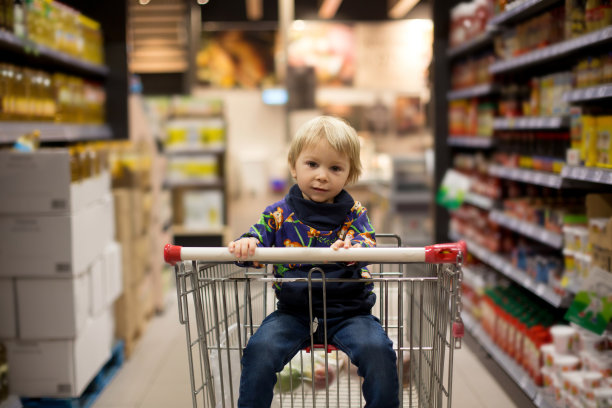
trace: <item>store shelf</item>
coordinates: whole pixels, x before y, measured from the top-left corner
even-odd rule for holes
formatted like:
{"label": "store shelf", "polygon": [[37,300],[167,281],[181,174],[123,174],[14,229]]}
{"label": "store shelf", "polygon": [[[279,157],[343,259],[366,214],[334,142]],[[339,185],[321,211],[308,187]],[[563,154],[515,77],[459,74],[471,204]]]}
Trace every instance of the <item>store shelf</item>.
{"label": "store shelf", "polygon": [[494,145],[494,141],[493,137],[477,136],[451,136],[447,138],[447,143],[451,146],[459,147],[476,148],[489,148]]}
{"label": "store shelf", "polygon": [[478,207],[485,210],[490,210],[494,208],[495,204],[495,200],[489,197],[478,194],[472,192],[468,192],[464,198],[464,202]]}
{"label": "store shelf", "polygon": [[518,57],[496,62],[490,65],[489,72],[493,74],[498,74],[512,71],[559,58],[564,57],[578,50],[593,46],[600,45],[612,40],[612,25],[608,27],[567,41],[562,42],[543,48],[532,51]]}
{"label": "store shelf", "polygon": [[172,231],[173,235],[188,236],[216,236],[220,235],[223,236],[226,232],[225,227],[221,226],[214,228],[193,228],[187,227],[180,225],[172,225]]}
{"label": "store shelf", "polygon": [[66,124],[62,124],[49,122],[0,122],[0,143],[13,143],[20,137],[25,134],[36,130],[40,131],[40,140],[44,142],[68,142],[90,140],[95,140],[112,139],[112,133],[111,128],[107,125]]}
{"label": "store shelf", "polygon": [[570,118],[567,116],[554,116],[550,117],[527,117],[505,118],[494,118],[493,125],[494,130],[552,130],[568,128],[570,124]]}
{"label": "store shelf", "polygon": [[33,56],[61,66],[69,67],[73,71],[78,71],[84,74],[106,77],[109,73],[109,68],[105,66],[90,63],[72,56],[32,42],[20,39],[13,34],[4,30],[0,30],[0,48],[13,50],[23,54]]}
{"label": "store shelf", "polygon": [[462,312],[462,319],[465,327],[476,340],[521,389],[532,401],[537,408],[555,408],[555,405],[550,403],[546,392],[540,387],[536,386],[532,379],[525,370],[495,344],[479,323],[468,312]]}
{"label": "store shelf", "polygon": [[612,98],[612,84],[604,84],[585,88],[577,89],[567,92],[563,94],[563,100],[572,103],[577,103],[594,101],[607,98]]}
{"label": "store shelf", "polygon": [[563,180],[561,176],[556,174],[531,170],[494,165],[489,165],[489,174],[493,176],[516,181],[553,188],[560,188]]}
{"label": "store shelf", "polygon": [[471,53],[482,48],[484,48],[493,44],[493,35],[494,31],[492,28],[485,31],[485,32],[466,42],[457,46],[455,46],[447,50],[447,54],[448,58],[455,58],[465,54]]}
{"label": "store shelf", "polygon": [[499,87],[495,84],[481,84],[468,88],[456,90],[451,91],[447,93],[447,99],[452,100],[470,98],[476,97],[487,96],[495,93],[499,91]]}
{"label": "store shelf", "polygon": [[547,7],[556,3],[562,3],[558,0],[527,0],[523,1],[516,1],[511,3],[507,6],[509,9],[495,16],[489,20],[488,24],[494,26],[499,26],[515,22],[519,20],[523,20],[537,13]]}
{"label": "store shelf", "polygon": [[561,176],[569,180],[585,181],[586,182],[603,184],[608,185],[612,185],[612,169],[594,168],[590,167],[572,166],[565,165],[562,170]]}
{"label": "store shelf", "polygon": [[522,270],[513,266],[506,258],[496,253],[492,252],[468,239],[460,238],[466,240],[468,251],[482,261],[503,274],[518,284],[529,290],[548,303],[557,308],[566,304],[566,299],[555,292],[552,288],[545,284],[536,281]]}
{"label": "store shelf", "polygon": [[164,153],[168,155],[192,155],[196,156],[203,155],[215,155],[222,154],[226,151],[224,146],[217,147],[204,148],[194,147],[164,147]]}
{"label": "store shelf", "polygon": [[492,210],[489,214],[489,219],[509,229],[545,244],[556,249],[561,249],[563,246],[563,235],[555,233],[537,225],[520,220],[514,217],[509,216],[498,210]]}
{"label": "store shelf", "polygon": [[220,180],[207,180],[203,179],[201,180],[195,179],[197,180],[164,180],[164,188],[186,188],[190,187],[209,188],[221,188],[224,186]]}

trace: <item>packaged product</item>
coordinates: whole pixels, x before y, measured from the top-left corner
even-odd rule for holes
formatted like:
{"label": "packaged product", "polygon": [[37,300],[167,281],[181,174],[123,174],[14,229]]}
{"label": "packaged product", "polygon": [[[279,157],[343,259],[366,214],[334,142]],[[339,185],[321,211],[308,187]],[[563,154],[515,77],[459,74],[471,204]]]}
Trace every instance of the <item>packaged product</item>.
{"label": "packaged product", "polygon": [[582,120],[582,137],[581,158],[586,166],[595,166],[597,162],[597,117],[589,115],[583,115]]}
{"label": "packaged product", "polygon": [[597,166],[599,167],[612,168],[612,116],[599,116],[597,119]]}

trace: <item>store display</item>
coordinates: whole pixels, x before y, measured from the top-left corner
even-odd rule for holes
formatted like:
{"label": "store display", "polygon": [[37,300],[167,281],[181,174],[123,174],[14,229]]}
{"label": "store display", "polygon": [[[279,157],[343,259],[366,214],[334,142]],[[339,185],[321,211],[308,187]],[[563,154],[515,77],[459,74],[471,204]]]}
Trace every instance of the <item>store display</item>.
{"label": "store display", "polygon": [[[485,45],[477,49],[463,48],[451,40],[452,56],[450,71],[459,78],[451,78],[448,118],[449,143],[468,129],[474,129],[475,106],[491,102],[497,106],[489,145],[453,144],[453,168],[473,176],[472,193],[482,197],[496,197],[497,201],[466,200],[461,207],[451,212],[450,233],[455,238],[466,238],[470,255],[490,266],[494,272],[513,281],[510,286],[485,285],[482,279],[467,280],[485,296],[476,297],[478,306],[471,305],[468,328],[533,401],[535,406],[576,407],[597,407],[596,394],[604,404],[610,374],[608,370],[610,301],[611,252],[605,247],[612,237],[600,235],[593,241],[593,234],[607,234],[612,210],[606,207],[595,216],[592,210],[594,198],[586,194],[598,187],[592,184],[579,186],[584,190],[575,190],[577,179],[607,185],[610,146],[607,105],[588,102],[608,98],[608,52],[596,47],[605,42],[612,22],[602,16],[608,11],[608,2],[582,1],[544,2],[518,1],[494,3],[497,14],[490,18],[491,29],[497,29],[492,46],[498,60],[488,63],[494,90],[496,84],[500,92],[457,93],[463,83],[472,83],[473,79],[463,71],[473,59],[490,51]],[[546,301],[535,308],[555,318],[544,323],[534,319],[534,331],[517,328],[515,319],[528,303]],[[594,369],[585,351],[597,348],[598,367]],[[499,194],[478,186],[494,177]],[[487,148],[478,156],[465,152],[466,148]],[[573,53],[580,54],[578,62],[561,59]],[[488,162],[488,170],[476,172],[476,164]],[[515,341],[517,331],[524,334],[519,347]],[[585,327],[569,326],[569,320]],[[559,64],[543,64],[557,59]],[[483,266],[476,268],[482,275]]]}

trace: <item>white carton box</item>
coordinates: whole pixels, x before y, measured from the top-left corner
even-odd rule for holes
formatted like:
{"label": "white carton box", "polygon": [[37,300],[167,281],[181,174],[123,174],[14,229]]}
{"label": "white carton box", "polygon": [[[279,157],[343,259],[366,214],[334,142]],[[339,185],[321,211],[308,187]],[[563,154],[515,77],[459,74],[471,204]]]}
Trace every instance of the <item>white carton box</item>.
{"label": "white carton box", "polygon": [[90,273],[88,272],[74,278],[66,278],[62,279],[48,278],[16,279],[16,291],[19,329],[18,338],[22,340],[44,340],[74,338],[81,332],[90,314],[92,301],[90,291]]}
{"label": "white carton box", "polygon": [[75,276],[83,272],[113,239],[114,229],[114,212],[111,194],[71,215],[22,215],[0,216],[0,259],[4,260],[0,272],[0,276],[9,277],[64,277]]}
{"label": "white carton box", "polygon": [[0,189],[3,193],[3,198],[0,202],[0,213],[9,214],[24,214],[45,213],[64,214],[68,212],[76,212],[102,197],[110,193],[110,176],[107,171],[98,176],[88,178],[82,181],[71,182],[71,158],[67,149],[61,148],[49,148],[30,153],[7,151],[0,152]]}
{"label": "white carton box", "polygon": [[122,259],[122,246],[117,242],[112,242],[106,246],[103,256],[103,263],[105,280],[106,296],[105,301],[107,305],[112,305],[115,301],[123,292],[123,282]]}
{"label": "white carton box", "polygon": [[34,341],[9,341],[5,342],[9,367],[9,381],[11,392],[22,397],[46,397],[57,398],[76,397],[80,396],[88,384],[110,358],[113,338],[114,324],[112,308],[97,317],[89,319],[82,333],[78,337],[68,340]]}
{"label": "white carton box", "polygon": [[90,313],[93,316],[97,316],[106,309],[107,305],[106,298],[107,286],[104,265],[104,256],[102,255],[96,259],[90,267],[88,271],[90,276],[89,283],[89,290],[91,302],[90,303],[91,308]]}
{"label": "white carton box", "polygon": [[14,279],[0,279],[0,339],[8,339],[15,338],[17,334],[16,329],[16,319],[15,298]]}

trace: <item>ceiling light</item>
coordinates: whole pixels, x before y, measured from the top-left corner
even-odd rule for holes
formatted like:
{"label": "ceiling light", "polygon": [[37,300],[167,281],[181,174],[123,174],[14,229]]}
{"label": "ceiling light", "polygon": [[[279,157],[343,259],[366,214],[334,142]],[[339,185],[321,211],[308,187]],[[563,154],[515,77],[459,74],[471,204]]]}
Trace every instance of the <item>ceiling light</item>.
{"label": "ceiling light", "polygon": [[390,18],[399,19],[405,17],[408,12],[413,9],[415,5],[420,1],[418,0],[397,0],[393,6],[390,9],[388,13]]}
{"label": "ceiling light", "polygon": [[139,3],[142,5],[146,5],[150,3],[150,0],[139,0]]}
{"label": "ceiling light", "polygon": [[320,7],[318,12],[318,16],[323,19],[330,19],[334,17],[339,7],[343,0],[323,0]]}
{"label": "ceiling light", "polygon": [[204,5],[208,3],[210,1],[208,0],[197,0],[197,3],[200,5]]}

